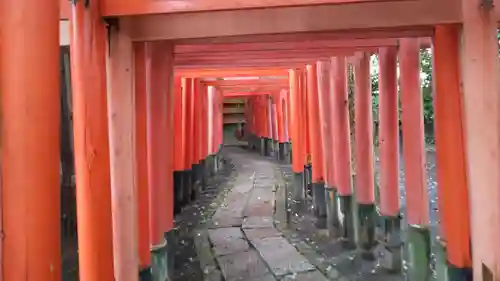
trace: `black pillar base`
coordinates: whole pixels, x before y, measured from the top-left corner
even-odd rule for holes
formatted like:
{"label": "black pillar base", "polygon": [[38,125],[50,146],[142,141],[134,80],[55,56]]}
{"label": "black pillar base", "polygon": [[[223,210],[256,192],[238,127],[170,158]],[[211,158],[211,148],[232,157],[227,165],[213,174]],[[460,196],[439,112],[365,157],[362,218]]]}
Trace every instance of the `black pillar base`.
{"label": "black pillar base", "polygon": [[173,280],[175,264],[174,264],[176,248],[175,233],[172,229],[171,231],[165,233],[164,236],[167,244],[166,251],[166,263],[168,270],[168,277],[171,278],[166,280]]}
{"label": "black pillar base", "polygon": [[183,189],[182,191],[183,195],[182,200],[183,198],[183,206],[184,206],[188,205],[191,201],[192,185],[192,180],[193,176],[192,174],[192,170],[186,170],[182,172],[183,182]]}
{"label": "black pillar base", "polygon": [[358,204],[357,212],[358,218],[358,247],[361,252],[362,258],[369,260],[374,260],[375,257],[372,251],[375,246],[376,246],[375,235],[376,208],[374,204]]}
{"label": "black pillar base", "polygon": [[267,142],[265,138],[264,137],[260,137],[259,141],[260,145],[259,147],[260,149],[260,155],[262,156],[266,156],[267,152]]}
{"label": "black pillar base", "polygon": [[214,176],[215,174],[215,162],[214,164],[215,159],[215,155],[209,155],[207,158],[207,171],[208,175],[210,178]]}
{"label": "black pillar base", "polygon": [[171,280],[172,273],[168,265],[168,259],[167,261],[168,253],[168,245],[166,241],[163,245],[156,245],[152,247],[151,252],[151,273],[153,281],[162,281]]}
{"label": "black pillar base", "polygon": [[436,243],[437,248],[436,255],[436,280],[443,281],[473,281],[473,273],[472,268],[468,268],[458,267],[452,264],[447,260],[447,256],[446,243],[438,236]]}
{"label": "black pillar base", "polygon": [[206,158],[205,158],[200,161],[200,187],[203,189],[205,189],[207,185],[207,162]]}
{"label": "black pillar base", "polygon": [[339,236],[339,227],[338,212],[338,208],[337,193],[335,188],[330,186],[325,186],[325,193],[326,211],[327,215],[326,226],[328,230],[329,237],[333,238]]}
{"label": "black pillar base", "polygon": [[401,216],[381,216],[379,213],[379,217],[381,221],[380,225],[380,229],[382,237],[381,243],[383,247],[384,253],[380,260],[381,266],[386,270],[392,273],[401,273],[403,264],[402,263],[402,250],[403,245],[401,229]]}
{"label": "black pillar base", "polygon": [[325,195],[325,189],[324,184],[323,182],[319,182],[317,183],[313,183],[312,185],[313,201],[313,208],[314,214],[317,218],[316,228],[325,229],[327,226],[327,211]]}
{"label": "black pillar base", "polygon": [[273,139],[273,145],[272,143],[273,149],[273,156],[275,160],[279,161],[279,145],[278,141],[274,141]]}
{"label": "black pillar base", "polygon": [[285,164],[290,164],[291,162],[291,147],[290,143],[281,143],[279,144],[280,154],[280,161]]}
{"label": "black pillar base", "polygon": [[193,164],[192,167],[192,176],[191,197],[191,201],[195,201],[198,196],[200,187],[201,187],[201,168],[199,163],[197,164]]}
{"label": "black pillar base", "polygon": [[305,193],[307,197],[312,197],[312,167],[311,165],[308,165],[304,166],[304,181]]}
{"label": "black pillar base", "polygon": [[431,246],[430,231],[427,227],[418,225],[409,225],[407,232],[408,261],[408,275],[411,280],[423,281],[432,280],[432,276],[433,274],[429,265],[431,261]]}
{"label": "black pillar base", "polygon": [[174,197],[174,214],[178,214],[181,212],[183,205],[184,200],[183,199],[183,179],[182,172],[180,171],[174,171],[173,174]]}
{"label": "black pillar base", "polygon": [[346,196],[338,195],[339,212],[338,216],[339,220],[339,228],[340,234],[344,247],[349,248],[356,248],[355,241],[355,226],[353,208],[354,210],[354,201],[351,195]]}
{"label": "black pillar base", "polygon": [[299,211],[304,199],[304,174],[303,172],[299,173],[294,173],[293,177],[294,179],[293,184],[293,188],[291,192],[292,194],[292,200],[290,203],[292,211],[298,212]]}
{"label": "black pillar base", "polygon": [[146,267],[148,268],[144,268],[140,270],[139,271],[139,281],[153,281],[152,270],[151,272],[151,267]]}

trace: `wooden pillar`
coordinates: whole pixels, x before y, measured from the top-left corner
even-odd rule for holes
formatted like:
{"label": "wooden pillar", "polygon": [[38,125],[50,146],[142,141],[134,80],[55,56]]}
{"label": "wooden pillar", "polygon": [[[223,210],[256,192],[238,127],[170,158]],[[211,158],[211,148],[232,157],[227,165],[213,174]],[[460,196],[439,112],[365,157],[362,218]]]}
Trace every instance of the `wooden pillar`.
{"label": "wooden pillar", "polygon": [[138,246],[140,273],[140,280],[146,280],[150,278],[151,266],[149,228],[149,198],[147,152],[147,102],[146,83],[147,79],[146,74],[146,43],[134,43],[134,63],[135,85],[135,112],[136,158],[137,209],[138,233]]}
{"label": "wooden pillar", "polygon": [[168,278],[169,274],[166,257],[166,252],[169,245],[165,239],[164,234],[172,225],[173,205],[169,179],[171,156],[169,146],[170,133],[169,128],[171,122],[167,118],[172,118],[171,105],[173,82],[173,48],[169,43],[161,41],[148,42],[146,47],[147,61],[146,69],[148,78],[147,85],[147,104],[148,172],[150,211],[150,239],[151,247],[153,280],[164,280]]}
{"label": "wooden pillar", "polygon": [[318,94],[320,127],[320,132],[323,155],[323,161],[325,185],[325,195],[327,215],[327,226],[330,236],[336,236],[336,229],[339,225],[337,208],[334,159],[333,140],[333,120],[332,115],[333,103],[332,105],[333,92],[330,85],[331,83],[330,79],[331,65],[330,61],[318,61],[316,65],[317,71]]}
{"label": "wooden pillar", "polygon": [[421,92],[420,77],[420,71],[419,42],[417,38],[405,38],[400,41],[401,94],[403,141],[403,152],[405,168],[406,210],[406,214],[409,227],[408,237],[409,253],[409,276],[412,281],[427,280],[431,274],[429,266],[430,256],[429,207],[426,179],[423,115],[423,101]]}
{"label": "wooden pillar", "polygon": [[200,121],[200,139],[201,145],[200,156],[201,178],[201,187],[204,189],[207,183],[207,171],[206,164],[207,166],[208,146],[208,90],[207,86],[202,85],[201,88],[200,102],[201,100],[200,108],[201,112]]}
{"label": "wooden pillar", "polygon": [[277,97],[278,97],[276,102],[277,122],[278,144],[278,160],[286,163],[289,162],[287,158],[288,153],[287,148],[288,150],[288,140],[286,134],[286,97],[287,93],[285,90],[281,90]]}
{"label": "wooden pillar", "polygon": [[193,78],[184,78],[182,81],[183,109],[182,113],[185,119],[183,123],[185,127],[183,131],[184,137],[183,156],[184,162],[183,166],[184,168],[182,196],[182,206],[187,205],[191,201],[192,189],[192,180],[193,176],[192,165],[192,152],[194,143],[193,134],[193,110],[192,106],[193,100]]}
{"label": "wooden pillar", "polygon": [[373,138],[373,122],[371,82],[370,63],[370,53],[358,53],[356,56],[357,59],[354,66],[355,90],[355,138],[356,160],[356,200],[358,204],[358,219],[359,225],[358,229],[359,233],[358,246],[366,254],[373,256],[370,252],[375,245],[375,235],[374,237],[376,212],[375,205],[375,184]]}
{"label": "wooden pillar", "polygon": [[348,244],[354,243],[354,226],[352,189],[351,170],[350,124],[349,117],[347,83],[347,66],[345,57],[335,57],[331,59],[331,80],[330,84],[332,91],[333,99],[332,103],[333,123],[333,143],[335,175],[335,182],[339,198],[339,217],[342,221],[339,221],[340,231],[342,236]]}
{"label": "wooden pillar", "polygon": [[324,157],[321,133],[320,110],[318,91],[318,78],[316,65],[307,65],[306,69],[307,71],[307,107],[309,129],[308,136],[311,149],[312,177],[312,188],[314,212],[318,219],[317,227],[326,228],[326,204],[325,195],[324,164],[323,156]]}
{"label": "wooden pillar", "polygon": [[308,196],[312,196],[312,173],[311,150],[311,146],[309,137],[310,135],[309,121],[308,106],[308,85],[307,72],[305,66],[301,71],[300,79],[299,84],[301,97],[302,107],[301,105],[303,117],[302,122],[302,137],[304,144],[304,148],[302,158],[303,163],[304,167],[304,180],[305,192]]}
{"label": "wooden pillar", "polygon": [[193,160],[192,158],[193,166],[193,192],[192,198],[196,196],[199,192],[201,184],[201,154],[202,144],[201,127],[201,101],[202,89],[201,84],[199,79],[195,79],[193,86],[193,99],[192,103],[193,113]]}
{"label": "wooden pillar", "polygon": [[119,30],[110,26],[109,48],[110,52],[109,58],[108,95],[108,116],[110,147],[110,164],[112,207],[114,266],[115,277],[117,280],[132,281],[138,280],[139,268],[137,241],[137,213],[136,180],[135,173],[136,169],[135,142],[135,102],[133,86],[133,51],[131,39],[127,33],[127,27],[122,25]]}
{"label": "wooden pillar", "polygon": [[380,163],[380,181],[379,198],[380,214],[384,220],[383,229],[385,240],[385,262],[382,263],[386,269],[398,272],[402,270],[401,243],[401,231],[399,178],[399,108],[397,72],[397,55],[398,51],[396,47],[384,47],[379,49],[379,115],[380,121],[379,125]]}
{"label": "wooden pillar", "polygon": [[108,120],[106,94],[106,56],[108,49],[106,45],[106,29],[99,14],[99,2],[91,2],[87,8],[84,2],[79,1],[72,5],[71,38],[71,55],[72,67],[71,72],[73,96],[75,157],[76,173],[76,197],[78,221],[79,275],[81,280],[114,280],[112,229],[109,144],[108,137]]}
{"label": "wooden pillar", "polygon": [[500,110],[497,26],[497,19],[495,11],[488,1],[477,1],[462,0],[463,30],[462,68],[465,136],[467,167],[467,175],[470,193],[471,225],[471,237],[473,264],[473,280],[498,280],[500,276],[500,253],[497,249],[497,241],[500,234],[500,207],[498,203],[500,199],[500,176],[498,172],[500,168]]}
{"label": "wooden pillar", "polygon": [[446,253],[442,263],[441,280],[472,280],[472,259],[470,245],[470,238],[469,199],[466,174],[465,147],[463,132],[463,118],[460,70],[460,33],[461,29],[459,25],[440,25],[435,27],[435,35],[433,44],[434,66],[434,78],[435,92],[434,96],[436,139],[438,163],[437,168],[438,176],[439,212],[441,225],[440,230],[440,242]]}
{"label": "wooden pillar", "polygon": [[5,280],[25,280],[56,281],[61,280],[60,211],[60,155],[59,150],[60,100],[59,79],[60,75],[59,24],[58,20],[59,10],[59,1],[44,2],[40,1],[9,0],[0,2],[0,31],[2,43],[0,51],[0,83],[2,123],[1,175],[1,223],[3,227],[0,251],[3,256],[1,277]]}
{"label": "wooden pillar", "polygon": [[278,105],[280,100],[279,96],[279,92],[277,93],[273,93],[271,100],[271,120],[272,128],[273,140],[272,138],[273,154],[274,158],[279,161],[279,128],[278,109]]}
{"label": "wooden pillar", "polygon": [[301,71],[296,69],[289,71],[290,95],[290,136],[292,144],[292,168],[294,175],[294,179],[293,200],[296,202],[300,202],[304,197],[304,159],[303,157],[305,148],[303,138],[303,129],[302,125],[303,120],[302,97],[300,87]]}
{"label": "wooden pillar", "polygon": [[183,113],[182,115],[183,107],[183,98],[184,84],[180,76],[175,76],[174,80],[173,97],[174,101],[173,110],[174,118],[173,116],[174,123],[173,130],[174,128],[173,147],[173,152],[171,155],[172,158],[173,174],[174,202],[174,214],[180,213],[182,207],[183,197],[183,163],[182,159],[183,153]]}

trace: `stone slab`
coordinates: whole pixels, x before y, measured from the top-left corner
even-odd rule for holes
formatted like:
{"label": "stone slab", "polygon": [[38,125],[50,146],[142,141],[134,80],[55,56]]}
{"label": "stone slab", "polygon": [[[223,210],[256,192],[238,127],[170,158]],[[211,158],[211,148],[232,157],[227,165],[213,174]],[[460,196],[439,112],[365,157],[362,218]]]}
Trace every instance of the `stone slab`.
{"label": "stone slab", "polygon": [[272,216],[274,211],[273,209],[274,193],[272,188],[267,189],[263,188],[254,188],[251,193],[248,200],[246,207],[244,210],[244,216]]}
{"label": "stone slab", "polygon": [[312,271],[310,272],[306,272],[293,274],[285,276],[282,280],[283,281],[328,281],[328,279],[318,271]]}
{"label": "stone slab", "polygon": [[243,219],[238,213],[234,213],[230,211],[226,210],[222,210],[221,209],[217,210],[212,218],[211,222],[212,222],[210,227],[212,228],[225,227],[234,227],[238,226],[238,227],[242,225]]}
{"label": "stone slab", "polygon": [[269,266],[274,275],[279,277],[290,274],[311,271],[316,268],[303,256],[283,237],[272,237],[259,240],[251,241],[254,246]]}
{"label": "stone slab", "polygon": [[247,280],[260,280],[256,278],[261,278],[269,274],[269,270],[258,254],[255,250],[248,250],[250,251],[239,252],[237,253],[219,257],[217,259],[219,263],[221,270],[226,281]]}
{"label": "stone slab", "polygon": [[214,255],[218,256],[231,254],[239,252],[246,251],[249,249],[249,244],[245,239],[243,234],[240,228],[232,227],[234,228],[225,228],[209,229],[209,236],[213,246]]}
{"label": "stone slab", "polygon": [[282,236],[282,233],[277,230],[276,228],[272,227],[268,227],[264,228],[244,229],[243,230],[247,238],[251,241],[258,240],[266,238],[274,237],[278,237]]}
{"label": "stone slab", "polygon": [[242,227],[243,229],[262,228],[270,228],[274,227],[273,218],[269,216],[262,217],[258,216],[259,217],[248,217],[243,220]]}

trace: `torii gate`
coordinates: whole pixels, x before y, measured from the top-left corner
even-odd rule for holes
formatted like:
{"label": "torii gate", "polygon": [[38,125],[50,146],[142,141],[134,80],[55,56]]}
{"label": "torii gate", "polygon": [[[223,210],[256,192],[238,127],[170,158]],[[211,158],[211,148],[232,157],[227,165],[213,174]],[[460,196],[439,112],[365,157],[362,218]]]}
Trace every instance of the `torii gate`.
{"label": "torii gate", "polygon": [[[445,153],[441,174],[449,185],[457,184],[461,189],[459,200],[470,203],[471,238],[474,276],[475,280],[494,280],[500,278],[500,255],[493,243],[500,234],[500,176],[500,144],[497,22],[500,17],[500,11],[495,1],[455,0],[362,0],[286,0],[274,1],[273,7],[266,1],[204,1],[81,0],[69,2],[65,1],[3,0],[0,4],[0,92],[2,96],[2,276],[4,280],[60,280],[59,222],[59,148],[58,144],[59,78],[60,19],[70,19],[75,117],[75,152],[77,169],[80,276],[81,280],[129,280],[137,270],[138,258],[133,256],[136,232],[134,204],[121,206],[134,191],[134,138],[122,138],[134,135],[133,42],[145,42],[152,76],[148,103],[148,126],[158,128],[149,138],[148,163],[154,163],[149,177],[153,186],[167,184],[170,179],[161,172],[170,167],[172,159],[167,159],[172,147],[167,136],[173,124],[165,121],[166,111],[158,105],[173,106],[165,90],[174,87],[170,79],[176,70],[196,76],[196,72],[207,73],[219,68],[261,68],[266,65],[282,69],[293,64],[302,64],[313,57],[292,59],[290,54],[280,59],[278,53],[260,61],[242,59],[236,66],[220,57],[212,58],[215,62],[197,65],[187,57],[180,61],[174,57],[176,40],[193,40],[204,43],[263,42],[337,39],[433,37],[436,50],[436,87],[448,94],[438,98],[437,105],[446,121],[438,125],[438,135],[452,143],[438,144]],[[165,244],[164,234],[172,228],[171,213],[163,206],[173,200],[159,187],[150,196],[150,241],[156,251]],[[415,43],[407,41],[402,44],[404,65],[415,65]],[[410,107],[407,113],[411,124],[418,126],[416,107]],[[446,223],[456,227],[460,218],[447,212]],[[450,169],[458,163],[463,166],[457,180]],[[415,92],[415,74],[405,86]],[[421,174],[415,173],[414,183],[421,184]],[[406,102],[412,104],[417,99],[410,95]],[[451,210],[457,204],[445,203]],[[449,189],[444,196],[451,200]],[[465,266],[463,260],[453,262]],[[449,140],[445,133],[456,137]]]}

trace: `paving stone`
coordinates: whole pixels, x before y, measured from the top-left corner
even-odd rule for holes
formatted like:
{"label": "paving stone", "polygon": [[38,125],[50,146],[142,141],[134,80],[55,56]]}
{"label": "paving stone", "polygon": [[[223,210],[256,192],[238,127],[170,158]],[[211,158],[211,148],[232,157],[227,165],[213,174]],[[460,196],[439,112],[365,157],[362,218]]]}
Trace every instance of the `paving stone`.
{"label": "paving stone", "polygon": [[236,184],[233,189],[234,192],[243,193],[247,193],[251,191],[253,187],[253,183],[252,181],[248,181],[248,182]]}
{"label": "paving stone", "polygon": [[285,276],[282,280],[283,281],[290,281],[294,280],[301,281],[328,281],[328,279],[318,271],[313,271],[309,272],[306,272],[293,274]]}
{"label": "paving stone", "polygon": [[284,275],[302,272],[314,270],[314,266],[310,264],[308,260],[303,256],[283,237],[274,237],[251,241],[254,246],[270,267],[275,276],[284,276]]}
{"label": "paving stone", "polygon": [[272,216],[274,212],[273,204],[274,202],[274,193],[272,189],[254,188],[251,193],[248,200],[246,207],[243,214],[248,217],[253,216]]}
{"label": "paving stone", "polygon": [[269,270],[258,254],[255,250],[251,250],[223,256],[217,258],[222,272],[224,276],[226,281],[247,280],[260,280],[257,279],[269,274]]}
{"label": "paving stone", "polygon": [[211,228],[226,227],[230,227],[241,226],[243,221],[243,219],[237,212],[236,214],[231,212],[227,210],[223,210],[219,209],[220,210],[217,210],[212,218],[212,222],[213,223],[209,224]]}
{"label": "paving stone", "polygon": [[263,228],[243,229],[243,230],[245,234],[250,241],[257,240],[265,238],[276,237],[282,236],[282,233],[277,230],[276,228],[270,227],[265,227],[267,228]]}
{"label": "paving stone", "polygon": [[249,244],[245,239],[243,234],[240,228],[236,228],[225,228],[209,229],[209,235],[210,239],[213,245],[213,250],[216,256],[232,254],[233,253],[245,251],[249,249]]}
{"label": "paving stone", "polygon": [[272,274],[268,274],[266,275],[261,277],[257,277],[244,280],[246,281],[276,281],[276,280]]}
{"label": "paving stone", "polygon": [[272,217],[248,217],[243,220],[242,227],[243,229],[262,228],[271,228],[274,226]]}

